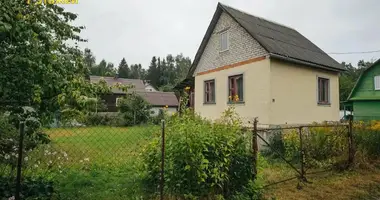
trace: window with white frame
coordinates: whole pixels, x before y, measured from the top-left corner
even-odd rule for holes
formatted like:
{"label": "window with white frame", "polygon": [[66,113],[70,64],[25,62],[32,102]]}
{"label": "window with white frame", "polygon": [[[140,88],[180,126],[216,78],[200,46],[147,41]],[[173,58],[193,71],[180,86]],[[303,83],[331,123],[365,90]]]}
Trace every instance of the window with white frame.
{"label": "window with white frame", "polygon": [[375,90],[380,90],[380,75],[376,76],[374,78],[374,84]]}
{"label": "window with white frame", "polygon": [[330,104],[330,86],[329,79],[320,77],[318,77],[318,104]]}
{"label": "window with white frame", "polygon": [[228,35],[228,31],[224,31],[220,33],[220,51],[224,51],[228,50],[229,46]]}

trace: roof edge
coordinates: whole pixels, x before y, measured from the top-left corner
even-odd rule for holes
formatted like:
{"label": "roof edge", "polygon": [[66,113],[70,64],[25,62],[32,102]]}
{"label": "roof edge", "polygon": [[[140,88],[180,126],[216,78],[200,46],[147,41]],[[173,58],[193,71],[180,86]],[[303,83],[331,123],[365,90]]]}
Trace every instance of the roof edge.
{"label": "roof edge", "polygon": [[272,57],[276,59],[282,60],[294,63],[299,64],[305,65],[322,69],[330,71],[339,72],[346,71],[345,69],[341,69],[335,68],[329,66],[325,66],[318,64],[313,63],[301,60],[293,58],[280,55],[279,54],[269,53],[270,57]]}
{"label": "roof edge", "polygon": [[347,99],[347,101],[351,101],[349,100],[351,99],[353,94],[357,87],[359,82],[362,78],[363,74],[367,72],[367,70],[368,70],[374,66],[375,66],[380,63],[380,59],[379,59],[376,61],[370,66],[364,70],[363,71],[360,75],[355,84],[349,95]]}

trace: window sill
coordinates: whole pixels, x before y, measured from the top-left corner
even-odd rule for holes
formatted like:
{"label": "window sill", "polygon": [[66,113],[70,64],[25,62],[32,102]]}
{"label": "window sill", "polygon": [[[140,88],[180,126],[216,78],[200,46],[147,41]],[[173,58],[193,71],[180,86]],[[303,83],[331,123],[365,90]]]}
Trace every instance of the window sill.
{"label": "window sill", "polygon": [[330,107],[331,105],[331,103],[324,103],[318,102],[318,106],[323,106]]}
{"label": "window sill", "polygon": [[216,102],[204,102],[203,105],[216,105]]}
{"label": "window sill", "polygon": [[235,102],[228,101],[227,104],[231,105],[236,104],[245,104],[245,101],[241,101]]}

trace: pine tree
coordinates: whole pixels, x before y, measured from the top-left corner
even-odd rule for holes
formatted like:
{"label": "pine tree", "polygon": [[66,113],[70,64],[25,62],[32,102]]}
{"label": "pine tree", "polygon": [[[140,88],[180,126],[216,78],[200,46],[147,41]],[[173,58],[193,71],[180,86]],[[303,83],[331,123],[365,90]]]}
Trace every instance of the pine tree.
{"label": "pine tree", "polygon": [[149,80],[151,85],[155,87],[157,87],[159,79],[158,69],[157,60],[155,56],[153,56],[147,73],[146,79]]}
{"label": "pine tree", "polygon": [[130,70],[131,71],[125,59],[126,58],[123,58],[120,63],[118,67],[118,77],[123,78],[129,78],[130,74]]}

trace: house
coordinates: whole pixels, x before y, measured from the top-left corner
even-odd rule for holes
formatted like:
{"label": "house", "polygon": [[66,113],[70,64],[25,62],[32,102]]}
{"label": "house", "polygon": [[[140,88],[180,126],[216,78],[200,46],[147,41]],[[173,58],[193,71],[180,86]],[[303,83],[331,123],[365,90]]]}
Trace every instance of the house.
{"label": "house", "polygon": [[[160,109],[162,109],[167,106],[166,110],[170,113],[174,113],[178,111],[177,110],[179,103],[176,96],[173,92],[167,92],[151,91],[152,87],[151,88],[145,84],[143,80],[137,79],[127,79],[114,77],[110,77],[90,76],[90,81],[93,83],[98,83],[101,79],[105,80],[108,86],[113,86],[119,83],[123,85],[133,85],[133,88],[127,90],[128,93],[135,93],[140,96],[144,98],[147,102],[151,104],[152,107],[151,112],[151,116],[158,115]],[[127,93],[117,88],[112,88],[112,93],[104,95],[101,97],[104,101],[106,105],[106,112],[118,112],[117,103],[118,105],[118,100],[125,96]]]}
{"label": "house", "polygon": [[353,112],[354,120],[380,120],[380,59],[373,64],[369,67],[363,71],[356,83],[347,100],[346,105],[352,108]]}
{"label": "house", "polygon": [[195,80],[195,112],[199,113],[204,117],[216,120],[229,105],[234,105],[236,110],[245,121],[252,121],[256,116],[261,124],[283,124],[306,123],[339,120],[339,73],[345,69],[336,61],[305,37],[294,29],[244,12],[219,3],[209,26],[193,61],[188,77],[193,76]]}
{"label": "house", "polygon": [[157,89],[148,82],[150,81],[145,81],[144,85],[145,83],[145,90],[151,92],[157,92]]}

